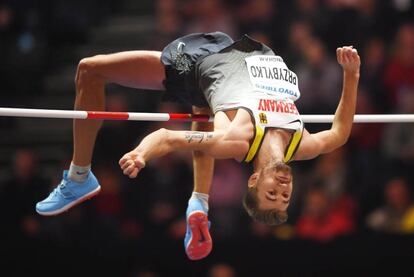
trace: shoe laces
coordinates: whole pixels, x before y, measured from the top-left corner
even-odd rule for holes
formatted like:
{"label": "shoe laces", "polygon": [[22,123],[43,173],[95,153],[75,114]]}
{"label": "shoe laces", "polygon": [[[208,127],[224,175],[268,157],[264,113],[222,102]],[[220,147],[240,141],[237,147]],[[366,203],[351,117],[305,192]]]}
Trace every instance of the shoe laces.
{"label": "shoe laces", "polygon": [[60,184],[53,190],[51,194],[54,196],[57,194],[63,194],[59,191],[65,189],[66,187],[66,182],[67,184],[66,180],[62,180]]}
{"label": "shoe laces", "polygon": [[66,182],[67,184],[66,180],[62,180],[60,184],[59,183],[59,187],[60,189],[64,189],[66,186]]}

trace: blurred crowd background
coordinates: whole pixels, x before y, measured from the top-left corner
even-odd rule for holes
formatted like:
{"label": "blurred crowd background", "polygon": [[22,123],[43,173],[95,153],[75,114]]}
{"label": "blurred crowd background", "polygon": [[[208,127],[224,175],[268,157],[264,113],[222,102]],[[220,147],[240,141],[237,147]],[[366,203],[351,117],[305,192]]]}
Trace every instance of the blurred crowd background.
{"label": "blurred crowd background", "polygon": [[[35,213],[35,203],[44,198],[61,178],[61,171],[69,166],[72,150],[72,121],[56,119],[0,118],[0,168],[1,262],[15,276],[59,275],[64,276],[190,276],[228,277],[241,276],[318,276],[324,273],[370,273],[389,270],[395,273],[410,270],[414,252],[414,125],[405,123],[381,124],[355,124],[349,142],[341,149],[311,161],[292,163],[295,179],[294,193],[287,223],[276,227],[269,227],[252,221],[243,210],[241,202],[250,170],[249,166],[229,160],[216,161],[209,216],[214,245],[211,255],[202,261],[190,262],[184,254],[185,211],[192,188],[192,153],[174,153],[151,162],[137,179],[131,180],[121,174],[117,164],[119,158],[137,144],[146,134],[158,128],[189,129],[189,123],[105,122],[97,141],[92,169],[104,188],[98,196],[58,217],[41,217]],[[339,99],[342,83],[342,73],[335,56],[336,46],[351,45],[358,49],[362,61],[357,113],[414,113],[414,3],[410,0],[297,0],[293,1],[269,0],[109,0],[57,1],[0,0],[0,106],[55,109],[72,109],[74,97],[74,76],[79,59],[92,55],[138,49],[162,50],[165,45],[179,36],[194,32],[222,31],[237,39],[243,34],[247,34],[271,47],[297,73],[302,97],[296,104],[301,114],[333,114]],[[189,106],[161,102],[162,92],[130,89],[114,85],[107,85],[107,109],[112,111],[189,112]],[[305,127],[312,132],[328,128],[328,124],[309,124]]]}

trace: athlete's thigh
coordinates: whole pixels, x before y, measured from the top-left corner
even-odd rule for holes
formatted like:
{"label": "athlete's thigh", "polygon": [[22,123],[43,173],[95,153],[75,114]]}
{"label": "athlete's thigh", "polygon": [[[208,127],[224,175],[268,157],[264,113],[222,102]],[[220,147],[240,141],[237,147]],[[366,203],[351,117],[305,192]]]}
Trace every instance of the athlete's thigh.
{"label": "athlete's thigh", "polygon": [[163,81],[165,78],[165,71],[164,66],[161,62],[161,52],[157,51],[136,50],[138,51],[127,51],[103,55],[92,56],[95,72],[104,77],[107,82],[114,83],[125,86],[135,88],[159,90],[164,90]]}
{"label": "athlete's thigh", "polygon": [[212,113],[211,109],[209,108],[211,107],[204,107],[194,106],[193,104],[192,109],[193,114],[194,114],[211,115]]}
{"label": "athlete's thigh", "polygon": [[[192,122],[192,130],[197,131],[214,131],[214,126],[212,122]],[[208,107],[204,107],[192,106],[192,110],[193,114],[200,115],[212,115],[211,109]]]}

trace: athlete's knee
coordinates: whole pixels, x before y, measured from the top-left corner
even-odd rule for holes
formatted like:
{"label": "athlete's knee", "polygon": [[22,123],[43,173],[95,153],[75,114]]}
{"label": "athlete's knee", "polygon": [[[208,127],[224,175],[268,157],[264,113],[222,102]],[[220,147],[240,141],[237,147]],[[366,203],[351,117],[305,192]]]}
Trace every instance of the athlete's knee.
{"label": "athlete's knee", "polygon": [[75,80],[75,84],[78,90],[86,86],[97,84],[101,84],[105,81],[103,77],[99,74],[99,61],[102,55],[98,55],[100,56],[96,56],[84,58],[79,62],[77,69]]}

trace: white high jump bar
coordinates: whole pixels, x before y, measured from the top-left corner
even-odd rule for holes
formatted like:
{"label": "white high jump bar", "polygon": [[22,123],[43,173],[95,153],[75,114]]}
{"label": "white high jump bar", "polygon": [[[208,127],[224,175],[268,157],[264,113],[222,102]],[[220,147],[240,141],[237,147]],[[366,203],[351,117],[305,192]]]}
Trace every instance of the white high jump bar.
{"label": "white high jump bar", "polygon": [[[112,120],[146,121],[184,121],[189,122],[193,121],[204,122],[212,121],[214,117],[207,115],[198,115],[182,113],[151,113],[129,112],[116,112],[94,111],[57,110],[45,109],[8,108],[0,107],[0,116],[11,117],[51,118],[72,119],[89,119]],[[414,123],[414,114],[356,114],[354,117],[354,123]],[[301,115],[302,120],[306,123],[332,123],[335,115]]]}

